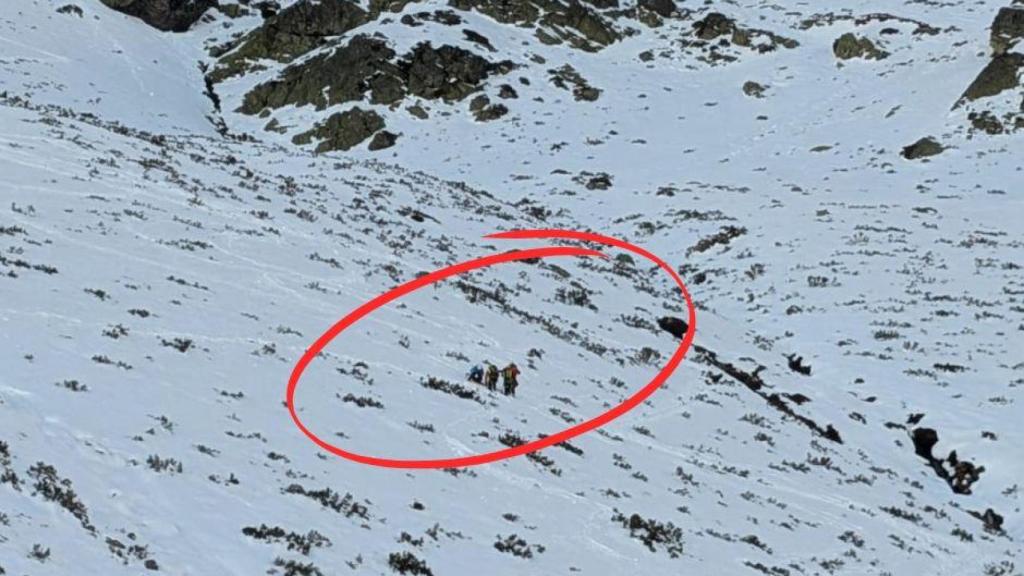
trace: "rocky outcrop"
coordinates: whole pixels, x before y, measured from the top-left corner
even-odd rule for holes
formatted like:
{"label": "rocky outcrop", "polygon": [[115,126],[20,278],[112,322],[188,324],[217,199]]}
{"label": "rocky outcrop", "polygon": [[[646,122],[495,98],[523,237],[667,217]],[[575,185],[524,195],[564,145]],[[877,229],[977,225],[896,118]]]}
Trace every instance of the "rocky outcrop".
{"label": "rocky outcrop", "polygon": [[956,494],[971,494],[971,486],[980,479],[981,474],[985,471],[985,466],[978,466],[971,462],[959,459],[955,450],[950,452],[945,459],[939,459],[933,454],[933,450],[939,439],[937,432],[930,428],[919,427],[912,430],[910,434],[916,454],[927,462],[939,478],[943,479]]}
{"label": "rocky outcrop", "polygon": [[621,37],[610,21],[592,8],[581,3],[577,0],[569,0],[564,3],[557,0],[449,0],[450,6],[463,10],[475,10],[492,18],[501,23],[536,28],[536,36],[542,42],[549,44],[559,44],[566,42],[572,47],[587,51],[596,51],[615,42]]}
{"label": "rocky outcrop", "polygon": [[470,111],[478,122],[485,122],[495,120],[507,114],[509,110],[505,105],[498,103],[491,103],[490,99],[485,95],[481,95],[474,98],[470,103]]}
{"label": "rocky outcrop", "polygon": [[586,101],[590,102],[595,101],[600,97],[601,90],[590,85],[586,79],[574,68],[571,65],[567,64],[559,68],[548,70],[551,82],[556,86],[565,90],[571,90],[573,96],[576,101]]}
{"label": "rocky outcrop", "polygon": [[638,4],[639,6],[656,14],[661,17],[666,18],[670,17],[676,10],[676,5],[674,0],[639,0]]}
{"label": "rocky outcrop", "polygon": [[359,26],[367,21],[369,15],[357,4],[349,0],[324,0],[320,2],[301,0],[269,18],[264,24],[245,36],[237,47],[225,55],[209,77],[215,83],[254,68],[254,63],[264,58],[286,63],[325,44],[329,37],[338,36]]}
{"label": "rocky outcrop", "polygon": [[996,95],[1004,91],[1020,86],[1020,73],[1024,65],[1024,54],[1014,53],[1004,53],[993,58],[970,85],[964,93],[961,100],[971,101]]}
{"label": "rocky outcrop", "polygon": [[344,112],[334,114],[311,130],[297,135],[293,139],[293,143],[300,145],[308,144],[315,140],[320,140],[315,152],[320,153],[337,150],[347,151],[369,138],[376,132],[383,129],[385,124],[383,118],[373,111],[368,111],[356,107]]}
{"label": "rocky outcrop", "polygon": [[[267,108],[278,108],[289,105],[299,106],[312,105],[319,109],[324,109],[331,105],[360,100],[369,88],[375,102],[393,98],[390,78],[400,74],[400,69],[390,61],[396,53],[382,40],[359,34],[347,44],[337,49],[333,53],[315,57],[301,64],[286,68],[279,78],[259,85],[245,95],[240,112],[247,114],[257,114]],[[368,83],[369,78],[375,80],[372,87]]]}
{"label": "rocky outcrop", "polygon": [[889,56],[888,52],[880,49],[868,38],[859,37],[852,33],[846,33],[839,37],[833,44],[833,52],[836,57],[842,60],[858,58],[873,60],[880,60]]}
{"label": "rocky outcrop", "polygon": [[705,40],[712,40],[720,36],[733,34],[738,29],[734,20],[720,13],[712,12],[702,19],[693,24],[696,36],[700,39]]}
{"label": "rocky outcrop", "polygon": [[162,31],[182,32],[188,30],[208,9],[217,5],[217,0],[100,0],[106,6],[130,16],[137,17],[147,24]]}
{"label": "rocky outcrop", "polygon": [[743,27],[732,18],[717,12],[710,12],[700,19],[692,23],[692,35],[680,41],[681,47],[699,49],[706,54],[699,59],[711,64],[736,61],[738,57],[735,50],[730,50],[730,46],[760,53],[769,53],[781,47],[789,49],[797,47],[799,43],[795,40],[779,35],[767,30]]}
{"label": "rocky outcrop", "polygon": [[[953,106],[954,110],[964,105],[968,110],[967,117],[971,132],[992,135],[1005,134],[1024,129],[1024,99],[1018,105],[1012,102],[1014,96],[1010,96],[1011,102],[1007,102],[1005,92],[1017,90],[1017,98],[1022,97],[1021,76],[1024,71],[1024,54],[1013,49],[1020,47],[1019,43],[1024,34],[1024,7],[1013,6],[1000,9],[992,23],[990,40],[994,56],[972,82]],[[996,100],[996,95],[1003,95]]]}
{"label": "rocky outcrop", "polygon": [[1018,7],[1014,6],[1001,8],[994,19],[991,29],[990,43],[994,55],[998,56],[1007,52],[1015,46],[1024,36],[1024,6]]}
{"label": "rocky outcrop", "polygon": [[247,94],[239,111],[246,114],[257,114],[268,108],[278,108],[289,105],[312,105],[321,110],[331,105],[360,100],[369,93],[371,104],[393,104],[410,95],[426,99],[461,100],[480,89],[482,82],[492,74],[509,72],[515,65],[508,61],[493,63],[476,54],[448,44],[435,49],[430,43],[420,43],[401,59],[396,59],[396,53],[381,39],[360,34],[332,53],[316,57],[285,69],[278,79],[259,85]]}

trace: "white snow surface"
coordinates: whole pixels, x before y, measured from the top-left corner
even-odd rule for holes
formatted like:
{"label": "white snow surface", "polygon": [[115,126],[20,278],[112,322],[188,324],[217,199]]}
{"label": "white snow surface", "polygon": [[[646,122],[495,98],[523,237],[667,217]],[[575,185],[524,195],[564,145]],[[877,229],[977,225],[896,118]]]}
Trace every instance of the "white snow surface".
{"label": "white snow surface", "polygon": [[[315,155],[262,128],[268,120],[233,113],[247,87],[277,74],[279,66],[223,84],[224,121],[232,135],[218,135],[200,69],[205,43],[256,23],[215,14],[185,34],[159,33],[94,1],[79,1],[83,17],[55,12],[63,1],[25,0],[0,17],[0,443],[0,574],[140,574],[154,568],[169,574],[394,574],[388,558],[408,551],[436,574],[1022,574],[1021,520],[1024,254],[1021,135],[968,135],[964,110],[951,107],[987,60],[987,27],[1001,3],[842,2],[827,10],[855,15],[888,11],[944,30],[922,37],[900,22],[798,27],[817,7],[801,2],[722,4],[714,9],[798,40],[801,46],[712,67],[673,45],[689,21],[646,29],[595,54],[538,43],[526,32],[469,12],[463,27],[372,22],[402,52],[422,38],[460,43],[465,26],[487,35],[502,57],[526,64],[533,53],[547,60],[487,81],[488,95],[507,81],[520,92],[505,119],[478,124],[463,103],[432,103],[429,121],[379,107],[399,139],[394,149]],[[525,457],[460,470],[395,470],[356,464],[321,451],[292,424],[283,400],[292,365],[321,333],[355,307],[417,274],[489,253],[546,244],[484,239],[497,230],[547,227],[592,230],[638,243],[679,269],[697,304],[696,346],[765,381],[767,394],[804,395],[795,413],[840,432],[842,443],[823,438],[691,350],[675,375],[641,406],[599,430]],[[665,273],[616,249],[598,248],[610,256],[507,264],[450,280],[391,303],[334,340],[307,370],[296,398],[300,415],[317,434],[347,450],[391,458],[444,458],[498,450],[506,433],[529,441],[599,415],[648,383],[679,342],[655,325],[659,317],[687,314]],[[970,494],[955,494],[914,451],[907,420],[914,413],[939,434],[936,456],[950,452],[986,468]],[[886,25],[902,31],[885,37],[888,60],[835,63],[831,42],[845,31],[874,33]],[[522,367],[520,394],[511,399],[464,382],[469,366],[484,360]],[[597,102],[579,102],[550,82],[546,71],[568,62],[603,93]],[[88,517],[47,498],[36,463],[53,466]],[[907,162],[898,150],[928,134],[950,148],[926,162]],[[306,551],[243,533],[264,523],[316,543]],[[304,127],[334,110],[282,109],[281,124]],[[424,387],[431,376],[475,390],[480,403]],[[632,515],[664,524],[667,541],[642,542]],[[990,508],[1005,518],[1001,533],[987,532],[974,514]],[[727,225],[745,230],[726,244],[693,249]],[[610,174],[608,190],[585,189],[582,172]],[[749,98],[739,88],[749,79],[769,86],[764,99]],[[810,376],[788,369],[787,354],[802,355]],[[512,535],[525,541],[513,553],[495,545]],[[443,1],[407,5],[405,12],[444,8]],[[636,59],[644,49],[665,52],[649,64]],[[587,294],[589,307],[568,303],[565,294]]]}

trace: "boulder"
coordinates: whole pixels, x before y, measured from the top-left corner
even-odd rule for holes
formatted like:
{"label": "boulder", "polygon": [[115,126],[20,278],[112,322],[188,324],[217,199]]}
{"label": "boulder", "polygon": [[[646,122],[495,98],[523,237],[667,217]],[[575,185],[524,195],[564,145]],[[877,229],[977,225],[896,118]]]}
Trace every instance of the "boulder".
{"label": "boulder", "polygon": [[687,323],[681,319],[676,317],[667,316],[659,319],[658,322],[658,326],[663,330],[671,334],[677,338],[682,339],[685,335],[688,329]]}
{"label": "boulder", "polygon": [[901,155],[908,160],[914,160],[934,156],[941,153],[944,149],[942,145],[931,137],[924,137],[912,144],[903,148]]}
{"label": "boulder", "polygon": [[734,20],[720,13],[714,12],[708,14],[705,18],[693,24],[697,37],[703,40],[712,40],[722,35],[731,34],[736,30],[736,25]]}
{"label": "boulder", "polygon": [[101,0],[101,2],[110,8],[140,19],[147,24],[162,31],[182,32],[188,30],[208,9],[217,5],[217,0]]}
{"label": "boulder", "polygon": [[843,60],[858,58],[880,60],[888,57],[888,53],[876,47],[870,39],[856,36],[852,33],[846,33],[839,37],[833,44],[833,52],[836,57]]}
{"label": "boulder", "polygon": [[915,448],[915,453],[919,456],[928,460],[934,459],[933,450],[938,441],[938,434],[934,429],[928,428],[915,428],[912,433],[911,437]]}
{"label": "boulder", "polygon": [[385,130],[380,130],[372,138],[368,146],[368,150],[375,151],[392,147],[397,142],[398,135]]}

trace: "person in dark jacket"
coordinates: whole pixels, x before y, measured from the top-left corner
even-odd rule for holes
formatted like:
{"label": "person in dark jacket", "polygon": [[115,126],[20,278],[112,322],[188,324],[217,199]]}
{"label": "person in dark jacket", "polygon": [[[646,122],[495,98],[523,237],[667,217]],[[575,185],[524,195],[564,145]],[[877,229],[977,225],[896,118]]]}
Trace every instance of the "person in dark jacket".
{"label": "person in dark jacket", "polygon": [[510,396],[515,396],[515,391],[518,386],[518,382],[517,378],[520,372],[518,368],[514,363],[511,363],[502,370],[504,394]]}
{"label": "person in dark jacket", "polygon": [[479,365],[475,365],[470,371],[468,375],[468,379],[472,382],[479,384],[483,382],[484,372],[483,368]]}
{"label": "person in dark jacket", "polygon": [[489,391],[495,391],[499,376],[499,371],[495,365],[488,363],[485,375],[485,383]]}

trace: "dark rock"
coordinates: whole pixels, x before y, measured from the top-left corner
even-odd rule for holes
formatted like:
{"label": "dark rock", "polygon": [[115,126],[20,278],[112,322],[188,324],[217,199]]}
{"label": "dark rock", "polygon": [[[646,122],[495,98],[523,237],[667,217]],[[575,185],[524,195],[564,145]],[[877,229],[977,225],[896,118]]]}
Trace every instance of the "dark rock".
{"label": "dark rock", "polygon": [[298,135],[293,138],[293,143],[301,145],[308,144],[314,139],[320,140],[315,152],[320,153],[335,150],[348,150],[364,141],[376,132],[384,128],[384,121],[376,112],[364,110],[356,107],[344,112],[332,114],[325,122],[317,125],[314,129]]}
{"label": "dark rock", "polygon": [[980,475],[985,471],[985,466],[976,466],[972,462],[959,459],[955,451],[951,451],[945,460],[941,460],[933,454],[933,450],[939,439],[937,432],[930,428],[915,428],[911,433],[911,438],[915,447],[915,453],[926,461],[939,478],[943,479],[956,494],[971,494],[971,486],[980,479]]}
{"label": "dark rock", "polygon": [[73,4],[68,4],[60,7],[56,10],[58,13],[72,15],[76,15],[81,18],[83,17],[83,13],[82,9],[78,6]]}
{"label": "dark rock", "polygon": [[508,113],[508,108],[502,104],[491,104],[489,98],[483,94],[474,98],[470,104],[470,110],[477,121],[490,121],[501,117]]}
{"label": "dark rock", "polygon": [[249,10],[237,3],[232,3],[230,4],[221,4],[216,7],[221,13],[230,18],[235,19],[249,14]]}
{"label": "dark rock", "polygon": [[611,176],[605,173],[601,173],[591,176],[586,182],[585,187],[589,190],[608,190],[612,185],[612,181]]}
{"label": "dark rock", "polygon": [[515,66],[508,62],[491,63],[482,57],[463,49],[447,45],[435,49],[428,43],[420,43],[399,64],[410,93],[428,99],[440,98],[449,101],[460,100],[479,89],[481,82],[494,72],[505,73]]}
{"label": "dark rock", "polygon": [[915,428],[912,433],[911,437],[915,448],[915,453],[926,460],[930,460],[934,458],[932,450],[938,441],[938,434],[934,429],[928,428]]}
{"label": "dark rock", "polygon": [[620,36],[606,19],[577,0],[569,0],[565,3],[549,0],[449,0],[450,5],[461,10],[475,10],[492,18],[500,23],[536,27],[536,35],[540,41],[547,44],[556,44],[566,41],[576,48],[588,51],[595,51],[616,41]]}
{"label": "dark rock", "polygon": [[983,522],[984,528],[987,532],[996,533],[1001,533],[1004,520],[1003,516],[997,513],[992,508],[987,508],[980,518]]}
{"label": "dark rock", "polygon": [[889,56],[888,52],[877,48],[871,40],[867,38],[858,37],[852,33],[846,33],[839,37],[833,44],[833,51],[836,57],[843,60],[857,58],[880,60]]}
{"label": "dark rock", "polygon": [[580,101],[596,101],[600,96],[601,90],[590,85],[575,68],[568,64],[557,69],[552,69],[548,71],[551,76],[551,80],[557,87],[568,90],[571,89],[575,100]]}
{"label": "dark rock", "polygon": [[497,51],[486,37],[470,29],[464,29],[463,32],[466,39],[485,48],[492,52]]}
{"label": "dark rock", "polygon": [[371,151],[375,151],[392,147],[397,142],[398,135],[385,130],[381,130],[375,134],[368,145],[368,149]]}
{"label": "dark rock", "polygon": [[639,6],[660,16],[666,18],[671,16],[676,10],[676,5],[674,0],[639,0]]}
{"label": "dark rock", "polygon": [[490,103],[490,99],[485,95],[479,95],[471,100],[469,106],[469,110],[472,112],[476,112],[483,109],[485,107]]}
{"label": "dark rock", "polygon": [[931,137],[924,137],[912,144],[903,148],[901,154],[906,160],[913,160],[933,156],[941,153],[945,148]]}
{"label": "dark rock", "polygon": [[407,111],[416,118],[424,120],[429,118],[428,112],[421,106],[417,104],[409,107]]}
{"label": "dark rock", "polygon": [[980,112],[972,112],[968,114],[968,119],[974,129],[992,135],[1000,134],[1004,132],[1005,128],[1002,122],[993,114],[989,111],[984,111]]}
{"label": "dark rock", "polygon": [[247,114],[257,114],[265,108],[278,108],[289,105],[301,106],[312,104],[319,110],[331,105],[362,99],[369,86],[366,79],[377,77],[378,86],[385,86],[378,77],[388,74],[400,76],[401,70],[389,61],[396,55],[383,40],[358,34],[350,40],[348,44],[327,55],[319,55],[301,64],[286,68],[279,78],[259,85],[245,95],[240,112]]}
{"label": "dark rock", "polygon": [[264,24],[246,36],[238,48],[226,55],[211,76],[215,83],[244,72],[251,63],[263,59],[270,59],[280,62],[288,62],[326,43],[328,37],[338,36],[355,28],[367,21],[367,13],[351,0],[324,0],[316,4],[310,0],[300,0],[267,20]]}
{"label": "dark rock", "polygon": [[100,0],[108,7],[123,13],[140,19],[147,24],[162,31],[182,32],[187,30],[210,8],[217,4],[217,0]]}
{"label": "dark rock", "polygon": [[763,85],[753,81],[748,81],[743,84],[742,91],[748,96],[759,98],[763,98],[766,87]]}
{"label": "dark rock", "polygon": [[1020,85],[1019,74],[1021,69],[1024,65],[1024,54],[1012,53],[1007,53],[995,56],[980,73],[967,89],[961,98],[971,101],[996,95],[1003,91],[1015,88]]}
{"label": "dark rock", "polygon": [[806,376],[810,376],[812,371],[811,366],[803,364],[803,357],[795,354],[790,354],[786,356],[789,369],[795,372]]}
{"label": "dark rock", "polygon": [[252,7],[260,11],[261,17],[264,19],[268,19],[277,14],[280,10],[280,6],[278,2],[274,0],[261,0],[251,4]]}
{"label": "dark rock", "polygon": [[667,316],[659,319],[658,322],[658,326],[663,330],[671,334],[677,338],[682,339],[685,335],[688,329],[687,323],[681,319],[676,317]]}
{"label": "dark rock", "polygon": [[711,40],[723,35],[732,34],[736,28],[735,21],[720,13],[713,12],[693,24],[697,37],[703,40]]}
{"label": "dark rock", "polygon": [[518,98],[518,94],[516,90],[509,84],[502,84],[499,89],[498,97],[505,99],[514,99]]}
{"label": "dark rock", "polygon": [[1024,7],[1004,7],[999,10],[992,24],[990,42],[994,56],[1004,54],[1014,47],[1024,36]]}
{"label": "dark rock", "polygon": [[396,13],[400,12],[409,4],[416,0],[370,0],[369,4],[370,12],[375,17],[384,12],[389,12]]}

